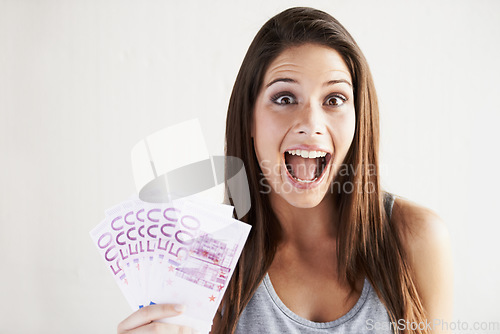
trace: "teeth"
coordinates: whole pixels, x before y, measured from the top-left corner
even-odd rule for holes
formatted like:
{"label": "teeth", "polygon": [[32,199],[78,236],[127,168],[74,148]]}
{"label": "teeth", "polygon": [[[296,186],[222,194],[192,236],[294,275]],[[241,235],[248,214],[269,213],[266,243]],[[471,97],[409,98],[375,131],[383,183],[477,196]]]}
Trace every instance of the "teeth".
{"label": "teeth", "polygon": [[303,158],[312,158],[325,157],[327,153],[322,151],[316,151],[298,150],[290,150],[286,152],[292,155],[297,155],[302,157]]}
{"label": "teeth", "polygon": [[299,178],[295,177],[294,178],[294,179],[300,182],[307,183],[311,183],[317,180],[317,177],[312,180],[303,180]]}

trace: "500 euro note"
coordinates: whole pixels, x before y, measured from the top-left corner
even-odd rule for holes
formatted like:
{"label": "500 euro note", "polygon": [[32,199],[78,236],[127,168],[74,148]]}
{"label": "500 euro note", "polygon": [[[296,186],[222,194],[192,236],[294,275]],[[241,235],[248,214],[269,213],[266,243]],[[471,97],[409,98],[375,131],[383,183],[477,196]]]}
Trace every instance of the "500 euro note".
{"label": "500 euro note", "polygon": [[250,226],[232,218],[232,207],[184,200],[178,200],[173,203],[160,204],[146,203],[135,198],[118,205],[106,211],[106,219],[91,231],[91,236],[108,267],[128,302],[134,310],[151,303],[177,303],[186,305],[186,311],[179,316],[162,320],[192,327],[205,334],[210,330],[211,324],[249,233]]}

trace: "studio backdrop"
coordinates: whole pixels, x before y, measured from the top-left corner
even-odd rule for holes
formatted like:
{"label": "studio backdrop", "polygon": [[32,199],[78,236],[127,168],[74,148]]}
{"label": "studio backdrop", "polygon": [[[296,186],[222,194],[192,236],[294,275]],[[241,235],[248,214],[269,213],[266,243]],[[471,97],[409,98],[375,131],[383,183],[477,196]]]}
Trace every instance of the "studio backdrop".
{"label": "studio backdrop", "polygon": [[466,1],[186,1],[157,0],[0,0],[0,334],[112,333],[131,311],[96,250],[88,232],[104,217],[104,210],[136,193],[130,155],[134,145],[157,130],[197,117],[210,155],[224,155],[225,118],[230,94],[241,62],[254,35],[270,17],[291,6],[312,6],[332,14],[350,31],[369,61],[379,99],[381,123],[381,168],[383,188],[434,210],[444,219],[451,235],[454,258],[454,319],[470,323],[500,321],[497,304],[500,297],[500,241],[498,154],[500,110],[499,88],[500,66],[500,2],[492,0]]}

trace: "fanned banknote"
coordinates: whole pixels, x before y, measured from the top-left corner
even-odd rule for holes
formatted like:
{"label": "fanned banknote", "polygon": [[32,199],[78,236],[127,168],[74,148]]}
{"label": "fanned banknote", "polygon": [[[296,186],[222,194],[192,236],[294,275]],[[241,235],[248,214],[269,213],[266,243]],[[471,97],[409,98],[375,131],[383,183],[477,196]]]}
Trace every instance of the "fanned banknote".
{"label": "fanned banknote", "polygon": [[233,206],[182,199],[167,203],[148,203],[134,197],[107,210],[101,223],[92,230],[90,234],[109,270],[132,309],[136,310],[146,305],[162,303],[186,304],[186,311],[178,316],[161,320],[191,327],[202,333],[209,333],[213,318],[218,308],[250,230],[250,226],[232,218]]}

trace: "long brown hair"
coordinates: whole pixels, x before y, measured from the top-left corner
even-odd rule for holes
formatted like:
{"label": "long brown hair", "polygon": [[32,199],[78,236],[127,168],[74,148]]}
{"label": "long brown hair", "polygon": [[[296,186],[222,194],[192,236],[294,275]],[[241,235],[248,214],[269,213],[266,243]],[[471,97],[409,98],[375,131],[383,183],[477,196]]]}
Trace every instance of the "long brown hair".
{"label": "long brown hair", "polygon": [[[366,276],[385,305],[392,322],[402,319],[418,323],[424,319],[424,311],[415,287],[398,232],[390,223],[383,206],[383,196],[378,173],[379,117],[377,99],[371,74],[366,60],[353,38],[337,20],[325,12],[310,8],[299,7],[288,9],[270,19],[259,31],[247,51],[236,80],[229,103],[226,125],[226,142],[225,155],[241,158],[245,165],[250,190],[251,208],[247,214],[239,219],[251,225],[252,229],[237,266],[224,296],[222,318],[218,326],[212,333],[234,333],[241,313],[252,297],[272,262],[281,236],[280,224],[272,209],[268,195],[261,188],[262,173],[255,154],[251,133],[254,105],[268,66],[286,48],[307,43],[315,43],[330,47],[338,52],[343,58],[350,71],[353,82],[355,103],[356,125],[353,141],[343,164],[356,172],[337,176],[334,182],[339,193],[335,200],[339,210],[338,267],[339,277],[344,277],[354,290],[356,278]],[[230,194],[234,198],[238,194]]]}

